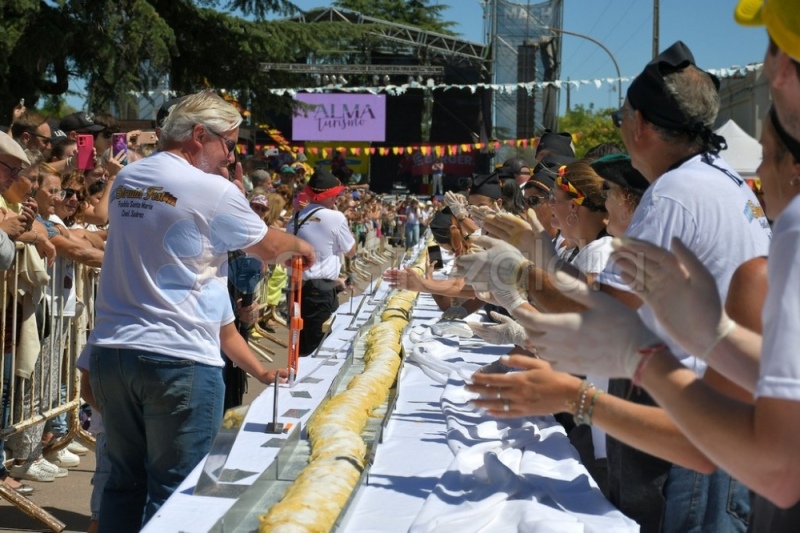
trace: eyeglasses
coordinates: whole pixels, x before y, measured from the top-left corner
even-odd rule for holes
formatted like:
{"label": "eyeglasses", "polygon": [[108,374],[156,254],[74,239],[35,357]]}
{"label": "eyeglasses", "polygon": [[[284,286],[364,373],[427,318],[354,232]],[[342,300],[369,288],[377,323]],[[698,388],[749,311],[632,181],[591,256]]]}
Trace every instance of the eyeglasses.
{"label": "eyeglasses", "polygon": [[78,201],[83,201],[84,197],[81,192],[74,189],[69,188],[61,189],[60,196],[61,200],[65,200],[70,198],[75,195]]}
{"label": "eyeglasses", "polygon": [[13,167],[9,165],[4,162],[0,161],[0,164],[7,168],[11,179],[17,179],[23,171],[23,167]]}
{"label": "eyeglasses", "polygon": [[226,157],[229,157],[231,153],[235,153],[235,150],[237,143],[236,141],[227,138],[211,129],[206,126],[204,126],[207,131],[217,137],[223,140],[226,147],[227,151]]}
{"label": "eyeglasses", "polygon": [[616,128],[620,128],[622,123],[622,110],[618,110],[611,113],[611,118],[613,123]]}
{"label": "eyeglasses", "polygon": [[29,134],[34,136],[41,140],[44,144],[48,144],[52,142],[52,141],[51,137],[46,136],[35,132],[36,131],[28,131]]}
{"label": "eyeglasses", "polygon": [[547,196],[533,196],[525,198],[526,204],[531,208],[535,208],[542,204],[549,203],[553,195],[551,193]]}

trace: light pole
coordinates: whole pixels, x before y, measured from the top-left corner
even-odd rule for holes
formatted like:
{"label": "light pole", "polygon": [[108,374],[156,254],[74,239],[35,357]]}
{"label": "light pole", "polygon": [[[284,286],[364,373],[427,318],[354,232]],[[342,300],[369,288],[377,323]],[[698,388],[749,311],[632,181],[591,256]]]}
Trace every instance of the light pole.
{"label": "light pole", "polygon": [[616,70],[618,83],[618,98],[619,108],[622,107],[623,98],[621,90],[622,88],[622,83],[620,70],[617,62],[614,56],[609,49],[600,42],[593,38],[586,35],[565,30],[559,28],[547,27],[545,28],[550,31],[583,38],[592,42],[599,46],[608,54],[612,61]]}

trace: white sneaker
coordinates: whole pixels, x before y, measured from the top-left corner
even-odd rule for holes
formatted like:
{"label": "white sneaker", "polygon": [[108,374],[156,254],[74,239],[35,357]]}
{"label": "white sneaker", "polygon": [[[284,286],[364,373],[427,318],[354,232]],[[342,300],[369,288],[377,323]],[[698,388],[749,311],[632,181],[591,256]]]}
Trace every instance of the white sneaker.
{"label": "white sneaker", "polygon": [[73,439],[69,444],[66,449],[70,452],[76,455],[81,456],[86,455],[90,450],[77,441]]}
{"label": "white sneaker", "polygon": [[58,466],[54,464],[43,458],[38,461],[42,463],[42,467],[53,473],[55,478],[62,478],[68,476],[68,470],[64,468]]}
{"label": "white sneaker", "polygon": [[10,476],[16,479],[25,480],[44,482],[53,482],[55,478],[55,474],[53,472],[43,465],[43,461],[39,460],[40,461],[35,461],[28,465],[13,465],[9,471]]}
{"label": "white sneaker", "polygon": [[45,455],[45,459],[49,462],[58,467],[65,468],[72,468],[80,466],[80,458],[66,448],[63,448],[58,451]]}

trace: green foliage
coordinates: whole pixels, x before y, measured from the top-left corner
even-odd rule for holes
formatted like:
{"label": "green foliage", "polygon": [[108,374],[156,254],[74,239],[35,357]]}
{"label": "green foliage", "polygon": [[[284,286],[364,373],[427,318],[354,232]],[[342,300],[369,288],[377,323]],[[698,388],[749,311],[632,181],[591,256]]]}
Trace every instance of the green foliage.
{"label": "green foliage", "polygon": [[332,3],[335,7],[359,12],[365,15],[393,22],[412,26],[431,31],[448,34],[454,34],[448,28],[454,25],[453,21],[442,21],[442,13],[448,6],[440,4],[430,5],[430,0],[336,0]]}
{"label": "green foliage", "polygon": [[[183,94],[209,87],[230,90],[249,106],[257,122],[268,112],[290,107],[291,101],[262,90],[267,87],[306,86],[310,78],[284,72],[260,72],[261,62],[302,62],[310,58],[317,60],[362,62],[372,40],[369,26],[334,23],[306,23],[264,20],[268,14],[292,15],[300,11],[287,0],[1,0],[0,5],[0,80],[0,124],[8,122],[11,110],[22,97],[27,106],[59,110],[70,88],[70,81],[86,80],[89,110],[95,112],[107,111],[113,105],[123,110],[136,101],[138,94],[147,94],[169,79],[171,89]],[[440,13],[444,6],[428,6],[428,0],[373,0],[369,2],[344,2],[365,13],[442,32],[451,24],[440,21]]]}
{"label": "green foliage", "polygon": [[595,110],[593,104],[586,107],[582,105],[577,105],[559,119],[559,131],[567,131],[572,134],[575,146],[576,156],[580,158],[591,148],[601,143],[612,142],[624,147],[619,129],[615,127],[611,119],[611,113],[617,109],[611,108]]}

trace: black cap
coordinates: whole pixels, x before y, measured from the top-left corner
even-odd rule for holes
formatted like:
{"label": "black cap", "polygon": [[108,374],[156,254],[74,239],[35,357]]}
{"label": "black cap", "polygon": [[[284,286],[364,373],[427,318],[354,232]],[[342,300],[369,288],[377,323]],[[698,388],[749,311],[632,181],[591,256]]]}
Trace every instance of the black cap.
{"label": "black cap", "polygon": [[90,115],[85,112],[76,112],[61,119],[58,130],[59,129],[65,132],[77,131],[78,132],[98,132],[104,130],[104,126],[94,123]]}
{"label": "black cap", "polygon": [[181,96],[166,101],[162,104],[157,113],[156,120],[156,126],[160,128],[163,127],[164,122],[174,108],[176,106],[186,98],[186,96]]}
{"label": "black cap", "polygon": [[555,179],[561,166],[566,165],[576,160],[575,158],[561,155],[551,155],[543,158],[535,167],[531,178],[525,185],[525,189],[536,187],[549,191],[555,186]]}
{"label": "black cap", "polygon": [[[649,62],[641,74],[634,79],[627,91],[627,98],[633,108],[641,112],[645,119],[654,124],[672,130],[688,130],[694,127],[703,128],[702,124],[692,124],[698,120],[694,117],[687,117],[679,107],[676,100],[667,90],[664,79],[666,75],[682,71],[691,66],[695,66],[695,62],[692,52],[682,41],[678,41]],[[715,76],[708,74],[717,89],[719,89],[719,81]]]}
{"label": "black cap", "polygon": [[329,170],[322,166],[318,166],[308,181],[308,186],[316,192],[321,192],[341,185],[340,180],[333,175]]}
{"label": "black cap", "polygon": [[575,157],[574,151],[571,146],[572,138],[571,134],[568,132],[555,133],[550,130],[545,130],[539,140],[536,151],[537,155],[544,150],[552,150],[555,154],[568,157]]}
{"label": "black cap", "polygon": [[530,169],[530,167],[526,160],[520,157],[514,157],[505,161],[500,169],[507,169],[511,172],[512,176],[519,174],[522,169],[526,167]]}
{"label": "black cap", "polygon": [[644,194],[649,185],[649,183],[640,172],[633,167],[630,158],[627,154],[612,154],[600,158],[591,163],[591,166],[600,177],[640,196]]}
{"label": "black cap", "polygon": [[450,244],[450,229],[453,224],[452,212],[449,207],[446,207],[438,212],[429,223],[429,227],[436,243],[441,243]]}
{"label": "black cap", "polygon": [[481,195],[486,196],[494,200],[496,200],[502,197],[498,175],[495,173],[487,175],[473,175],[472,181],[473,182],[469,192],[470,195]]}

